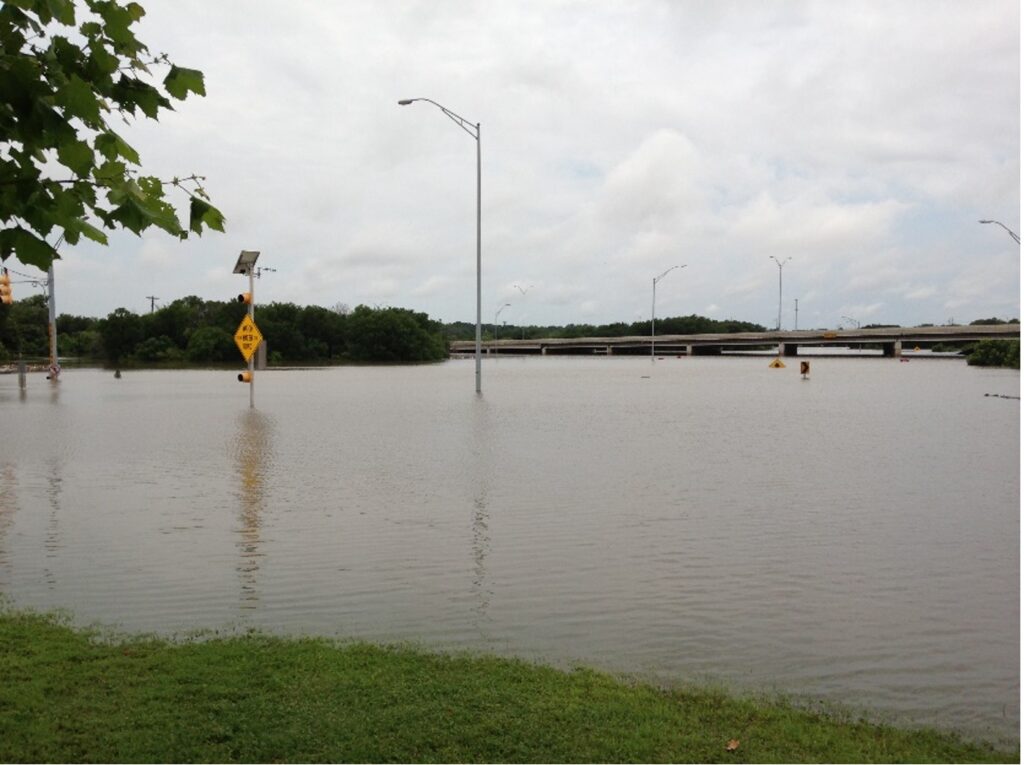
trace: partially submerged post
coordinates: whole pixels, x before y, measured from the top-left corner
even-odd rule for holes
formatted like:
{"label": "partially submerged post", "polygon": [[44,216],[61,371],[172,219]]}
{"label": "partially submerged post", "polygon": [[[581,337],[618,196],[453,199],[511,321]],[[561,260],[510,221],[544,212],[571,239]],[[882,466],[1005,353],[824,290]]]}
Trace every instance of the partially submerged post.
{"label": "partially submerged post", "polygon": [[58,382],[61,369],[58,361],[57,344],[56,310],[55,299],[54,270],[51,262],[48,272],[47,286],[48,290],[48,324],[49,346],[49,372],[48,379],[54,382]]}
{"label": "partially submerged post", "polygon": [[235,341],[248,365],[248,371],[238,374],[238,380],[250,384],[250,408],[254,408],[254,356],[256,350],[262,341],[262,337],[254,322],[254,271],[255,263],[259,255],[259,251],[241,251],[232,273],[248,275],[249,285],[249,292],[238,295],[238,300],[248,305],[247,315],[241,323],[235,335]]}

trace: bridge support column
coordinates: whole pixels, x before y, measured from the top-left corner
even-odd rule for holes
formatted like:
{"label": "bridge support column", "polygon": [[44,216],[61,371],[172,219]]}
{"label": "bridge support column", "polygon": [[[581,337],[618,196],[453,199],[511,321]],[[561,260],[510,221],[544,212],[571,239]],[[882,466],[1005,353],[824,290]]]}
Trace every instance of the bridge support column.
{"label": "bridge support column", "polygon": [[613,355],[613,348],[611,345],[607,346],[606,347],[605,354],[609,356]]}
{"label": "bridge support column", "polygon": [[548,350],[547,346],[542,345],[540,348],[540,353],[542,356],[546,356],[548,352]]}
{"label": "bridge support column", "polygon": [[694,354],[694,348],[692,344],[690,344],[686,346],[686,355],[689,356],[693,356]]}
{"label": "bridge support column", "polygon": [[902,356],[902,340],[894,340],[896,341],[882,343],[882,352],[884,357],[889,358],[898,358]]}

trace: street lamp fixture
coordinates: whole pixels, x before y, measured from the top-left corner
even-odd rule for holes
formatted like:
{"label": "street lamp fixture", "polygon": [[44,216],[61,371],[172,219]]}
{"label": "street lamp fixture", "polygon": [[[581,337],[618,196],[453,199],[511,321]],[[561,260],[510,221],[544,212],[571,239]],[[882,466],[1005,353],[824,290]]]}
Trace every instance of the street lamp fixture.
{"label": "street lamp fixture", "polygon": [[652,279],[652,299],[651,322],[651,360],[653,364],[655,360],[655,310],[656,288],[657,283],[673,270],[688,267],[685,264],[681,265],[676,265],[671,267]]}
{"label": "street lamp fixture", "polygon": [[398,104],[403,107],[418,101],[430,103],[437,107],[448,117],[476,141],[477,149],[477,214],[476,218],[477,226],[476,249],[476,324],[475,347],[475,387],[477,395],[481,393],[481,352],[482,336],[481,313],[481,128],[480,123],[472,123],[438,103],[428,98],[399,99]]}
{"label": "street lamp fixture", "polygon": [[788,257],[781,261],[780,261],[774,256],[769,256],[769,258],[775,261],[779,269],[779,294],[778,313],[776,330],[781,331],[782,297],[782,271],[784,264],[793,258]]}
{"label": "street lamp fixture", "polygon": [[1017,234],[1002,223],[998,221],[992,220],[979,220],[978,222],[982,224],[995,224],[1000,226],[1005,229],[1013,240],[1020,246],[1020,238]]}

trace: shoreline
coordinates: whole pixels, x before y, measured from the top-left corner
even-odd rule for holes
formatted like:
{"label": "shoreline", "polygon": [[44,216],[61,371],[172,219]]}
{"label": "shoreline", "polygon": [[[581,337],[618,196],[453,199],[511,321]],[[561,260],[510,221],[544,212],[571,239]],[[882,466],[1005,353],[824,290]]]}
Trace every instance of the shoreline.
{"label": "shoreline", "polygon": [[584,668],[565,671],[517,659],[436,653],[419,648],[299,637],[279,638],[256,632],[230,637],[208,636],[182,641],[71,628],[61,617],[0,607],[0,761],[236,761],[653,762],[676,761],[717,762],[1018,762],[1019,754],[943,731],[869,723],[849,712],[819,713],[777,700],[747,699],[709,688],[666,689]]}

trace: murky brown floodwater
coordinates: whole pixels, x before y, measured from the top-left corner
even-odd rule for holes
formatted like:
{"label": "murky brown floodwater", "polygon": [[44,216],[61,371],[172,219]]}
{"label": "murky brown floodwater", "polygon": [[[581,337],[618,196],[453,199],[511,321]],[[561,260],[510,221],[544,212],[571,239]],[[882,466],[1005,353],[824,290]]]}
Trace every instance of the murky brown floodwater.
{"label": "murky brown floodwater", "polygon": [[1001,742],[1019,740],[1019,401],[984,394],[1020,396],[1019,372],[976,369],[951,360],[814,359],[810,381],[800,381],[795,359],[785,370],[769,370],[765,358],[574,359],[547,358],[486,360],[483,399],[474,396],[472,359],[435,366],[266,372],[257,377],[256,411],[249,411],[247,389],[229,372],[110,372],[71,369],[56,389],[37,374],[21,396],[15,375],[0,376],[0,592],[18,607],[69,609],[77,622],[170,633],[222,627],[420,642],[429,647],[481,649],[562,664],[577,662],[675,682],[696,680],[867,709],[883,719],[948,727]]}

